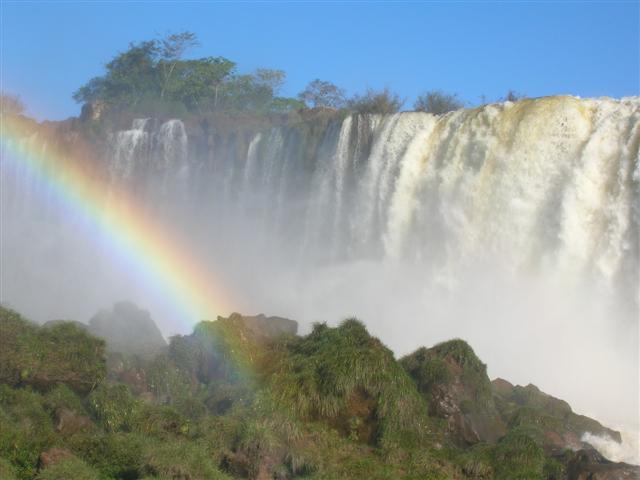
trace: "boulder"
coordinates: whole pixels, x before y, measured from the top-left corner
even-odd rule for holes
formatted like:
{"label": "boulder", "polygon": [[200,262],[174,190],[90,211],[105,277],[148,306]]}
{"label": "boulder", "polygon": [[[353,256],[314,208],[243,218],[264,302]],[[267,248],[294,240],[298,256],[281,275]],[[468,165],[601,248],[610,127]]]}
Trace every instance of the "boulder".
{"label": "boulder", "polygon": [[494,403],[491,391],[491,384],[486,372],[486,366],[481,362],[467,343],[459,339],[445,342],[428,349],[422,348],[402,359],[401,363],[417,384],[420,391],[428,402],[430,414],[447,420],[449,432],[456,443],[462,446],[483,442],[494,443],[506,433],[505,425]]}

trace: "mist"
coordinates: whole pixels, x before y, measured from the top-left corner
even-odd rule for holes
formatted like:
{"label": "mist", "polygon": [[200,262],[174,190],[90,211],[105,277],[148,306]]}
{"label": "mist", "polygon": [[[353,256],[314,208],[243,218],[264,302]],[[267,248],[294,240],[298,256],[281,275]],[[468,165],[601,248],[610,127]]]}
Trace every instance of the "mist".
{"label": "mist", "polygon": [[[180,239],[180,245],[230,294],[233,311],[285,316],[301,322],[303,333],[317,320],[333,324],[354,315],[399,356],[456,336],[468,341],[488,367],[489,375],[521,384],[533,383],[545,392],[568,401],[577,413],[590,415],[611,426],[639,431],[638,267],[640,102],[639,98],[584,100],[564,96],[492,105],[438,116],[422,113],[308,118],[298,124],[265,127],[203,125],[175,119],[140,119],[109,134],[100,153],[109,185],[128,191]],[[16,167],[2,171],[2,301],[40,323],[58,317],[86,322],[97,310],[125,298],[150,311],[165,336],[187,332],[202,318],[185,318],[168,294],[133,268],[113,247],[108,236],[51,193],[47,185]],[[48,138],[36,133],[21,140],[47,149]]]}

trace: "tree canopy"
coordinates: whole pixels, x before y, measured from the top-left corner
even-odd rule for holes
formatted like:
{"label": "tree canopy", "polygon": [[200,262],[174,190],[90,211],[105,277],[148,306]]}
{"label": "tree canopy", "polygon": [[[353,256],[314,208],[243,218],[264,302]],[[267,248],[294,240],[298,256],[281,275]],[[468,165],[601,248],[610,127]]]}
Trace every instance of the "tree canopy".
{"label": "tree canopy", "polygon": [[183,55],[199,44],[195,33],[187,31],[168,35],[163,38],[131,44],[126,51],[118,54],[105,65],[105,74],[90,80],[73,94],[73,98],[80,103],[100,101],[117,108],[135,108],[145,104],[156,103],[180,104],[191,111],[232,110],[268,111],[285,110],[302,106],[296,99],[277,97],[287,75],[282,70],[260,69],[250,74],[239,74],[236,70],[236,63],[222,56],[187,59]]}

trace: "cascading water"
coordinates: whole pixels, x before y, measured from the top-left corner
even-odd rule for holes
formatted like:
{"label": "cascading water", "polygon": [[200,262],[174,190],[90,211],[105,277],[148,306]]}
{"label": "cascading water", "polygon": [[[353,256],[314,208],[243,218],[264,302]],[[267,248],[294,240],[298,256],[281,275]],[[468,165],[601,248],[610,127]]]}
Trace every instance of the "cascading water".
{"label": "cascading water", "polygon": [[[335,320],[357,314],[399,354],[455,336],[467,338],[490,367],[490,373],[518,381],[533,381],[546,390],[570,401],[577,410],[607,420],[637,425],[640,186],[640,98],[583,100],[571,97],[550,97],[458,111],[442,116],[410,112],[390,116],[353,115],[312,125],[304,122],[234,133],[198,132],[179,121],[136,120],[130,130],[113,133],[107,158],[111,183],[125,186],[193,243],[188,246],[213,265],[211,274],[223,279],[248,300],[237,309],[286,315],[304,321]],[[55,288],[59,303],[46,302],[47,314],[86,318],[98,308],[138,291],[118,277],[117,269],[105,275],[96,295],[89,295],[82,310],[74,310],[76,272],[61,273],[69,288]],[[5,226],[20,222],[21,204],[37,202],[25,175],[8,180],[12,187],[3,192]],[[6,282],[5,298],[38,319],[43,312],[31,311],[27,295]],[[131,299],[147,306],[168,334],[176,327],[154,307],[155,299],[142,296]],[[24,275],[24,261],[7,262],[2,276]],[[77,251],[51,239],[60,258],[77,258]],[[28,280],[47,296],[49,276],[34,276]],[[40,242],[41,236],[21,240],[22,253],[45,255],[27,244]],[[39,221],[34,228],[48,232],[60,231]],[[96,285],[103,278],[95,271]]]}

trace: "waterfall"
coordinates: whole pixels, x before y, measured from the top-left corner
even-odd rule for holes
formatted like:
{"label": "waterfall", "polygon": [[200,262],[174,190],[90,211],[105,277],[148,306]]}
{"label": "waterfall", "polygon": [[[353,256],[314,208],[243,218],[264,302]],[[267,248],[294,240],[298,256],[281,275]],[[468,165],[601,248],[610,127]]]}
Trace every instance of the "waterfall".
{"label": "waterfall", "polygon": [[[638,264],[640,103],[638,98],[581,100],[573,97],[551,97],[459,111],[442,116],[411,112],[387,116],[353,115],[331,121],[312,132],[293,126],[277,126],[251,134],[245,139],[223,138],[213,143],[208,158],[202,158],[202,149],[190,148],[191,139],[182,120],[134,119],[131,129],[111,133],[107,155],[110,183],[130,189],[150,205],[172,205],[184,218],[195,204],[203,214],[199,221],[218,231],[240,224],[254,236],[288,254],[296,251],[305,265],[362,260],[421,262],[432,274],[455,279],[468,263],[483,258],[498,261],[513,271],[536,269],[554,274],[586,276],[638,297]],[[11,211],[29,213],[34,187],[25,170],[20,172],[3,200]],[[39,141],[36,133],[25,142]]]}
{"label": "waterfall", "polygon": [[[186,249],[211,268],[212,276],[247,298],[243,311],[280,314],[308,322],[358,315],[398,353],[458,335],[469,340],[497,374],[515,381],[533,381],[590,414],[605,404],[603,415],[620,410],[626,422],[638,404],[638,340],[640,189],[640,97],[612,100],[547,97],[466,109],[439,116],[412,111],[389,115],[343,115],[232,127],[223,125],[199,126],[192,121],[137,119],[129,129],[110,133],[102,156],[113,191],[128,190],[158,221],[181,233]],[[64,211],[46,203],[55,201],[37,192],[26,169],[8,178],[2,171],[5,244],[3,276],[5,298],[35,318],[68,317],[87,318],[98,308],[126,297],[146,306],[170,334],[177,323],[162,317],[161,300],[137,295],[143,290],[115,265],[99,266],[95,249],[70,227]],[[595,381],[606,392],[622,392],[617,405],[589,387]],[[40,268],[55,257],[55,271],[43,273]],[[40,291],[39,304],[33,302],[31,291]],[[93,278],[92,289],[78,280]],[[40,142],[37,134],[22,141]],[[564,379],[575,378],[570,388]]]}

